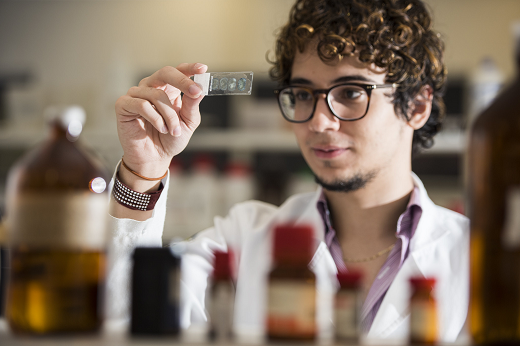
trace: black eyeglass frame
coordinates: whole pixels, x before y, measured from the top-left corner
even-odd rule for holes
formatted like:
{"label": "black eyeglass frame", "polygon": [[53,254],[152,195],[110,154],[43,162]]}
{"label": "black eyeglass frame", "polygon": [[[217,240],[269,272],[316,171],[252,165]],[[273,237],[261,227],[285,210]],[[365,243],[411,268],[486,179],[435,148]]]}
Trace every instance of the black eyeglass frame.
{"label": "black eyeglass frame", "polygon": [[[309,121],[314,116],[319,94],[326,94],[327,105],[332,114],[339,119],[343,121],[356,121],[361,119],[367,115],[370,104],[372,90],[384,88],[395,88],[399,86],[399,83],[385,84],[369,84],[348,82],[332,86],[330,89],[318,89],[314,90],[307,87],[295,85],[290,85],[274,90],[282,116],[288,121],[294,123],[303,123]],[[365,90],[368,98],[366,110],[363,115],[357,118],[349,119],[338,116],[331,105],[329,97],[332,90],[339,87],[345,86],[350,85],[359,87]],[[288,118],[284,113],[280,97],[282,91],[290,88],[297,88],[306,89],[313,97],[314,104],[309,117],[304,120],[296,120]]]}

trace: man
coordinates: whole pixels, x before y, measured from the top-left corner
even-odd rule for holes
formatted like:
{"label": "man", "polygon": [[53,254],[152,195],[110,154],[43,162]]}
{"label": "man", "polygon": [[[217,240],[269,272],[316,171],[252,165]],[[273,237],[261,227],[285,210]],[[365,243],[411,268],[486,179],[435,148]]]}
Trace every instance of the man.
{"label": "man", "polygon": [[[412,152],[431,146],[433,137],[439,129],[443,114],[441,95],[445,79],[442,41],[431,28],[430,16],[421,0],[298,0],[278,38],[271,76],[280,83],[278,98],[283,116],[290,122],[303,155],[321,187],[316,193],[293,196],[279,208],[254,201],[236,205],[225,218],[216,218],[215,225],[188,242],[183,267],[182,323],[184,327],[205,321],[204,300],[208,276],[211,272],[212,250],[233,249],[237,254],[237,270],[235,324],[238,330],[262,333],[265,308],[265,278],[270,269],[270,238],[273,226],[283,222],[305,223],[314,226],[317,250],[309,266],[316,273],[318,293],[324,302],[317,312],[321,334],[330,330],[330,298],[337,286],[336,273],[341,270],[362,270],[364,274],[363,290],[362,329],[369,338],[402,340],[407,337],[409,321],[409,278],[413,276],[435,276],[440,316],[440,341],[453,342],[462,334],[468,307],[468,222],[463,216],[434,205],[419,180],[411,171]],[[181,64],[176,68],[166,67],[144,79],[118,100],[116,107],[119,137],[124,150],[123,163],[117,178],[147,203],[147,193],[155,200],[172,157],[182,152],[200,122],[198,106],[202,98],[200,88],[187,77],[207,70],[203,64]],[[141,211],[118,198],[113,199],[116,260],[109,276],[109,292],[120,292],[128,274],[128,255],[135,245],[160,245],[166,203],[164,191],[154,206]],[[126,295],[112,293],[114,314],[124,315]]]}

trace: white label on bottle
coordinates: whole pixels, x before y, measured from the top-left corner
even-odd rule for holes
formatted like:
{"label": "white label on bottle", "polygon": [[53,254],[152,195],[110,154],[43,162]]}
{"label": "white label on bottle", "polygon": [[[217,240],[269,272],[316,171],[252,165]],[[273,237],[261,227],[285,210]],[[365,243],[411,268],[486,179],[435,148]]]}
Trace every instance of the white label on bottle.
{"label": "white label on bottle", "polygon": [[356,291],[345,291],[339,290],[336,296],[335,303],[335,323],[336,337],[339,339],[356,339],[358,336],[358,296]]}
{"label": "white label on bottle", "polygon": [[506,202],[504,226],[502,240],[504,247],[512,249],[520,247],[520,188],[516,187],[509,190],[506,196]]}
{"label": "white label on bottle", "polygon": [[316,332],[316,293],[314,284],[302,282],[286,281],[275,281],[270,283],[269,287],[268,304],[268,326],[269,334],[279,336],[284,336],[289,337],[293,336],[312,335]]}
{"label": "white label on bottle", "polygon": [[8,215],[8,240],[11,245],[21,245],[41,247],[57,247],[87,249],[102,249],[106,247],[107,241],[106,226],[108,218],[108,197],[104,194],[98,194],[87,191],[85,192],[63,193],[24,193],[13,198]]}

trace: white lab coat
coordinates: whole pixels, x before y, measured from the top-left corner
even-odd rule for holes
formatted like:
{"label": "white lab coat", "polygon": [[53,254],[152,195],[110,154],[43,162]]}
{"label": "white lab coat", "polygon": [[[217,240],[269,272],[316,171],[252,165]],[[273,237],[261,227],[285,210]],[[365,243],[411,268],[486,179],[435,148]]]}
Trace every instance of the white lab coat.
{"label": "white lab coat", "polygon": [[[241,203],[233,207],[226,218],[215,217],[214,226],[201,232],[185,243],[187,252],[183,255],[181,293],[181,324],[185,328],[207,322],[204,304],[208,277],[211,273],[212,251],[230,249],[234,250],[237,272],[235,310],[235,326],[239,333],[261,335],[264,330],[264,323],[266,296],[266,279],[271,267],[272,230],[275,225],[286,222],[309,224],[314,227],[317,249],[309,266],[316,276],[318,309],[317,316],[320,338],[330,339],[332,330],[332,302],[338,284],[336,279],[337,269],[324,240],[324,226],[316,206],[321,190],[314,193],[295,195],[279,207],[256,201]],[[469,232],[468,221],[464,216],[435,205],[428,196],[421,181],[413,174],[414,182],[419,188],[423,212],[414,236],[411,241],[409,255],[389,288],[366,338],[367,341],[377,341],[406,342],[409,329],[409,278],[413,276],[437,277],[436,293],[439,313],[439,337],[441,342],[453,342],[465,335],[463,327],[466,321],[469,297]],[[128,317],[130,254],[133,248],[138,245],[160,246],[166,206],[166,190],[156,205],[152,219],[142,222],[113,218],[113,256],[107,284],[109,317]],[[167,190],[168,177],[165,182]]]}

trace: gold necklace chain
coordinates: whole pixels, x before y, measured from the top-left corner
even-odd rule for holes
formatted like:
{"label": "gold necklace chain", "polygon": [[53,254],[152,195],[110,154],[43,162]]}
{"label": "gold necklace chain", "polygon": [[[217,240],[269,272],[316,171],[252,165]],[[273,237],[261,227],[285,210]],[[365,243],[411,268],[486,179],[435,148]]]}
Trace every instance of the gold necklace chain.
{"label": "gold necklace chain", "polygon": [[376,254],[369,257],[359,259],[345,258],[344,257],[344,262],[349,263],[353,263],[368,262],[373,260],[389,252],[394,248],[395,244],[393,244],[386,248],[387,249],[382,250]]}

